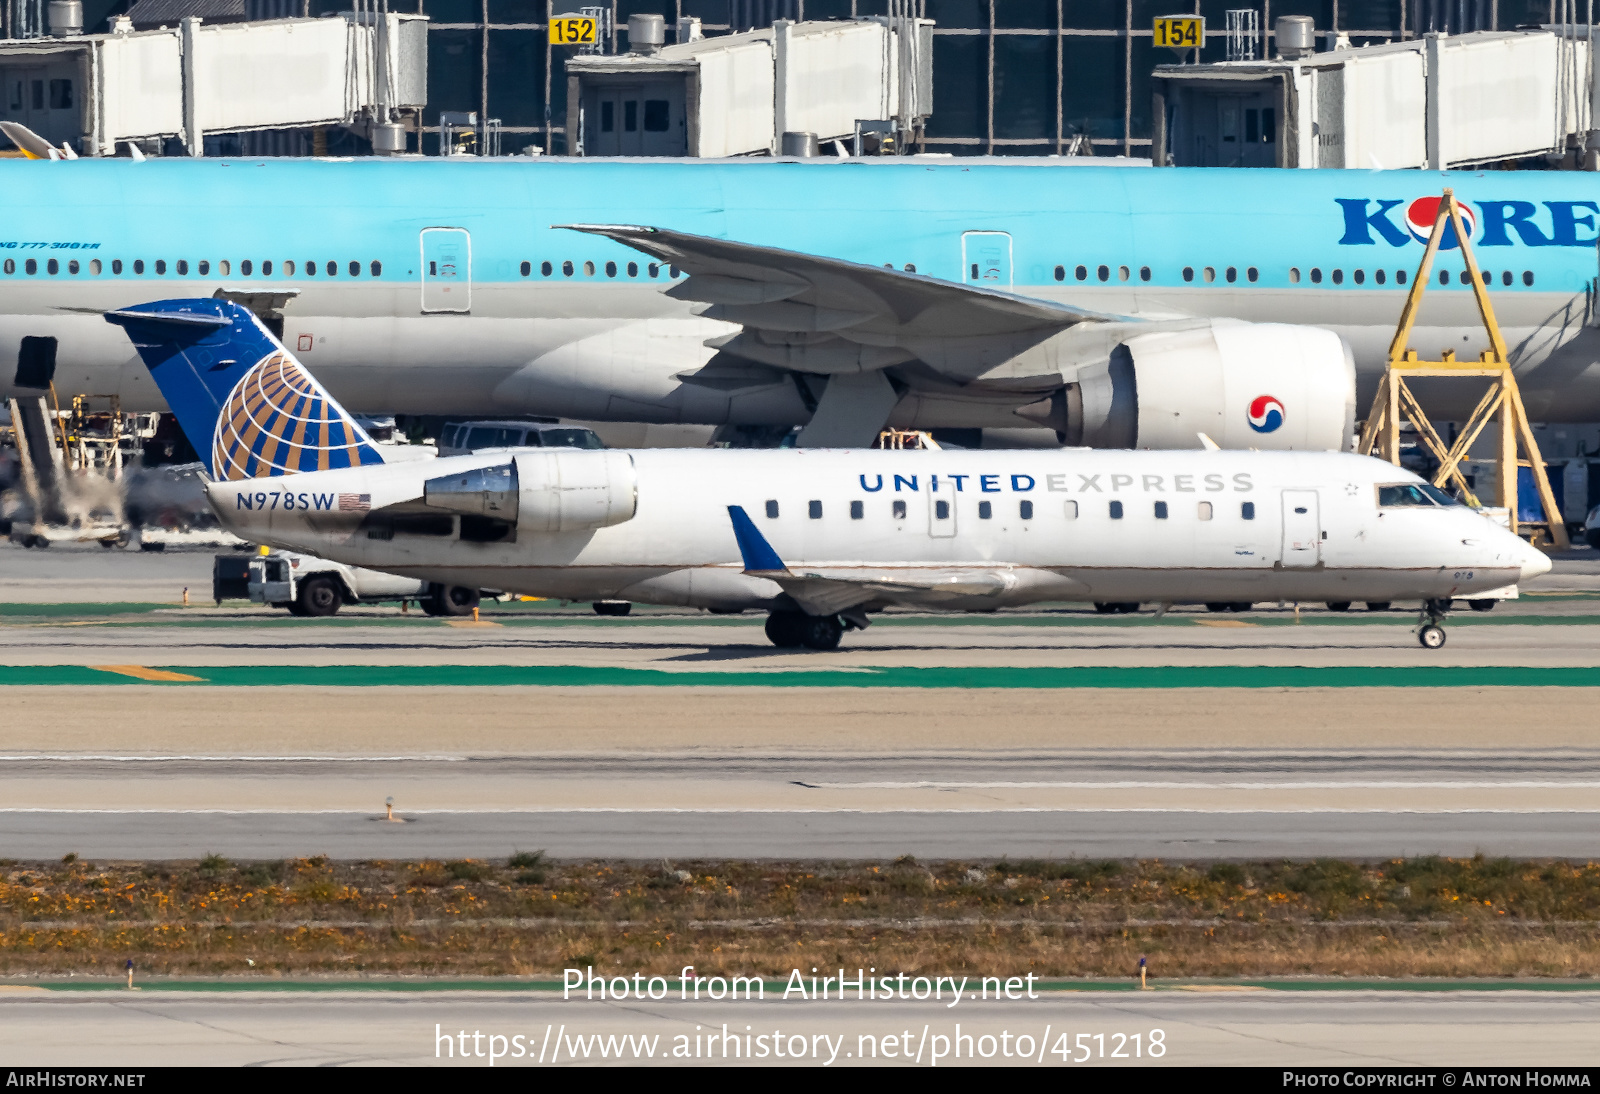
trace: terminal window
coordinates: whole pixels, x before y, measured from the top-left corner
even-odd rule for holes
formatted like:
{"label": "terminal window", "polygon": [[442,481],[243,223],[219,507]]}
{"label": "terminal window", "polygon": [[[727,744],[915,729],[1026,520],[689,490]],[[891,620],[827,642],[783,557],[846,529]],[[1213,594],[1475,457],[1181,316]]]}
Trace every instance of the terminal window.
{"label": "terminal window", "polygon": [[644,130],[648,132],[666,132],[669,127],[669,100],[644,100]]}

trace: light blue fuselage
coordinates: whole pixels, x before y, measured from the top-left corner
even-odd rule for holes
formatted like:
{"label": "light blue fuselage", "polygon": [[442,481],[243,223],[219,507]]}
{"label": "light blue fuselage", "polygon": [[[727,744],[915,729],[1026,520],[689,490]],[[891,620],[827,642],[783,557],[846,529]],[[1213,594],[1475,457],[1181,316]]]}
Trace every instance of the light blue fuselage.
{"label": "light blue fuselage", "polygon": [[[984,231],[1009,234],[1009,260],[990,244],[978,276],[985,286],[1134,318],[1201,316],[1319,325],[1352,343],[1366,401],[1385,352],[1423,245],[1405,221],[1407,205],[1451,185],[1476,216],[1475,246],[1535,419],[1600,420],[1600,339],[1593,328],[1600,180],[1577,172],[1451,173],[1130,168],[950,160],[843,161],[299,160],[0,162],[0,397],[18,394],[13,369],[24,337],[56,337],[56,392],[121,396],[125,410],[165,406],[127,340],[96,313],[159,298],[259,292],[258,306],[282,312],[284,340],[339,400],[362,411],[457,415],[537,414],[632,421],[778,423],[805,421],[807,409],[791,382],[732,392],[678,380],[712,356],[704,341],[735,328],[695,316],[694,305],[665,296],[673,271],[618,243],[551,226],[568,223],[643,224],[968,282]],[[1485,343],[1456,249],[1440,257],[1451,284],[1432,283],[1412,345],[1474,357]],[[894,419],[905,425],[1017,425],[1016,398],[923,397],[911,392]],[[446,313],[424,280],[429,261],[465,265]],[[463,229],[471,239],[440,236],[426,255],[422,234],[429,228]]]}

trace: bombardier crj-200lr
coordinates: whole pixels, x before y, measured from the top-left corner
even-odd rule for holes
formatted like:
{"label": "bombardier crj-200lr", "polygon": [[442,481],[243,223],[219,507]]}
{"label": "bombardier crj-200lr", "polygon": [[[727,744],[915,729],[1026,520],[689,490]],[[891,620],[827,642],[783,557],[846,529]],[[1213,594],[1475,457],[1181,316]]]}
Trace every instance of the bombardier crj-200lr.
{"label": "bombardier crj-200lr", "polygon": [[1422,600],[1426,621],[1418,635],[1431,648],[1445,641],[1438,623],[1450,601],[1547,572],[1549,560],[1522,540],[1409,473],[1376,459],[1332,452],[1106,451],[639,450],[522,449],[388,464],[360,427],[248,310],[228,301],[193,299],[147,303],[105,317],[125,329],[209,470],[208,498],[225,527],[250,540],[441,583],[579,600],[617,599],[718,609],[768,608],[767,634],[777,645],[827,649],[886,605],[973,611],[1043,601],[1178,602]]}
{"label": "bombardier crj-200lr", "polygon": [[[1461,197],[1533,419],[1600,421],[1600,333],[1594,325],[1600,179],[1576,172],[1450,174],[1099,167],[961,160],[805,161],[470,160],[0,161],[0,397],[42,390],[120,396],[124,409],[161,409],[161,394],[101,314],[151,296],[230,297],[261,314],[345,405],[370,413],[788,426],[807,422],[803,446],[864,445],[886,424],[915,428],[1050,426],[1064,445],[1192,449],[1202,431],[1225,447],[1348,449],[1357,399],[1369,399],[1443,186]],[[1484,337],[1451,237],[1413,339],[1419,351],[1474,357]],[[1472,404],[1429,403],[1436,417],[1466,416]]]}

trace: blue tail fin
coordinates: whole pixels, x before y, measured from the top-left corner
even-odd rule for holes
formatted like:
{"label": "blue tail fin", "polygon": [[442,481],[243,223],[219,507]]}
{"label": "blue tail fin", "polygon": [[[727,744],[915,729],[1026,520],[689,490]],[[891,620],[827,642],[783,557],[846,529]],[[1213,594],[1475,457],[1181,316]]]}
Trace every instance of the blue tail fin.
{"label": "blue tail fin", "polygon": [[787,571],[787,567],[755,525],[741,506],[729,505],[728,510],[746,573],[775,573]]}
{"label": "blue tail fin", "polygon": [[384,463],[370,437],[248,309],[227,300],[202,298],[159,301],[105,314],[108,322],[124,327],[188,438],[216,480],[235,480]]}

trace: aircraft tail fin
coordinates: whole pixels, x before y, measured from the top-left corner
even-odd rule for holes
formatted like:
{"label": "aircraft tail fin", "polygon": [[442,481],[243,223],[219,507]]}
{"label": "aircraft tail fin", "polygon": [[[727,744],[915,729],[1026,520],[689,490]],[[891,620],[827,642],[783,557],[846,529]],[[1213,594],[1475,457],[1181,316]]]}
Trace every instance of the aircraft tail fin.
{"label": "aircraft tail fin", "polygon": [[10,140],[26,158],[52,160],[61,158],[60,152],[32,130],[20,123],[9,121],[0,121],[0,133]]}
{"label": "aircraft tail fin", "polygon": [[328,469],[382,464],[384,460],[370,437],[248,309],[225,299],[202,298],[158,301],[106,313],[106,321],[124,328],[213,479],[233,481]]}
{"label": "aircraft tail fin", "polygon": [[786,573],[788,568],[750,518],[742,506],[730,505],[728,511],[746,573]]}

